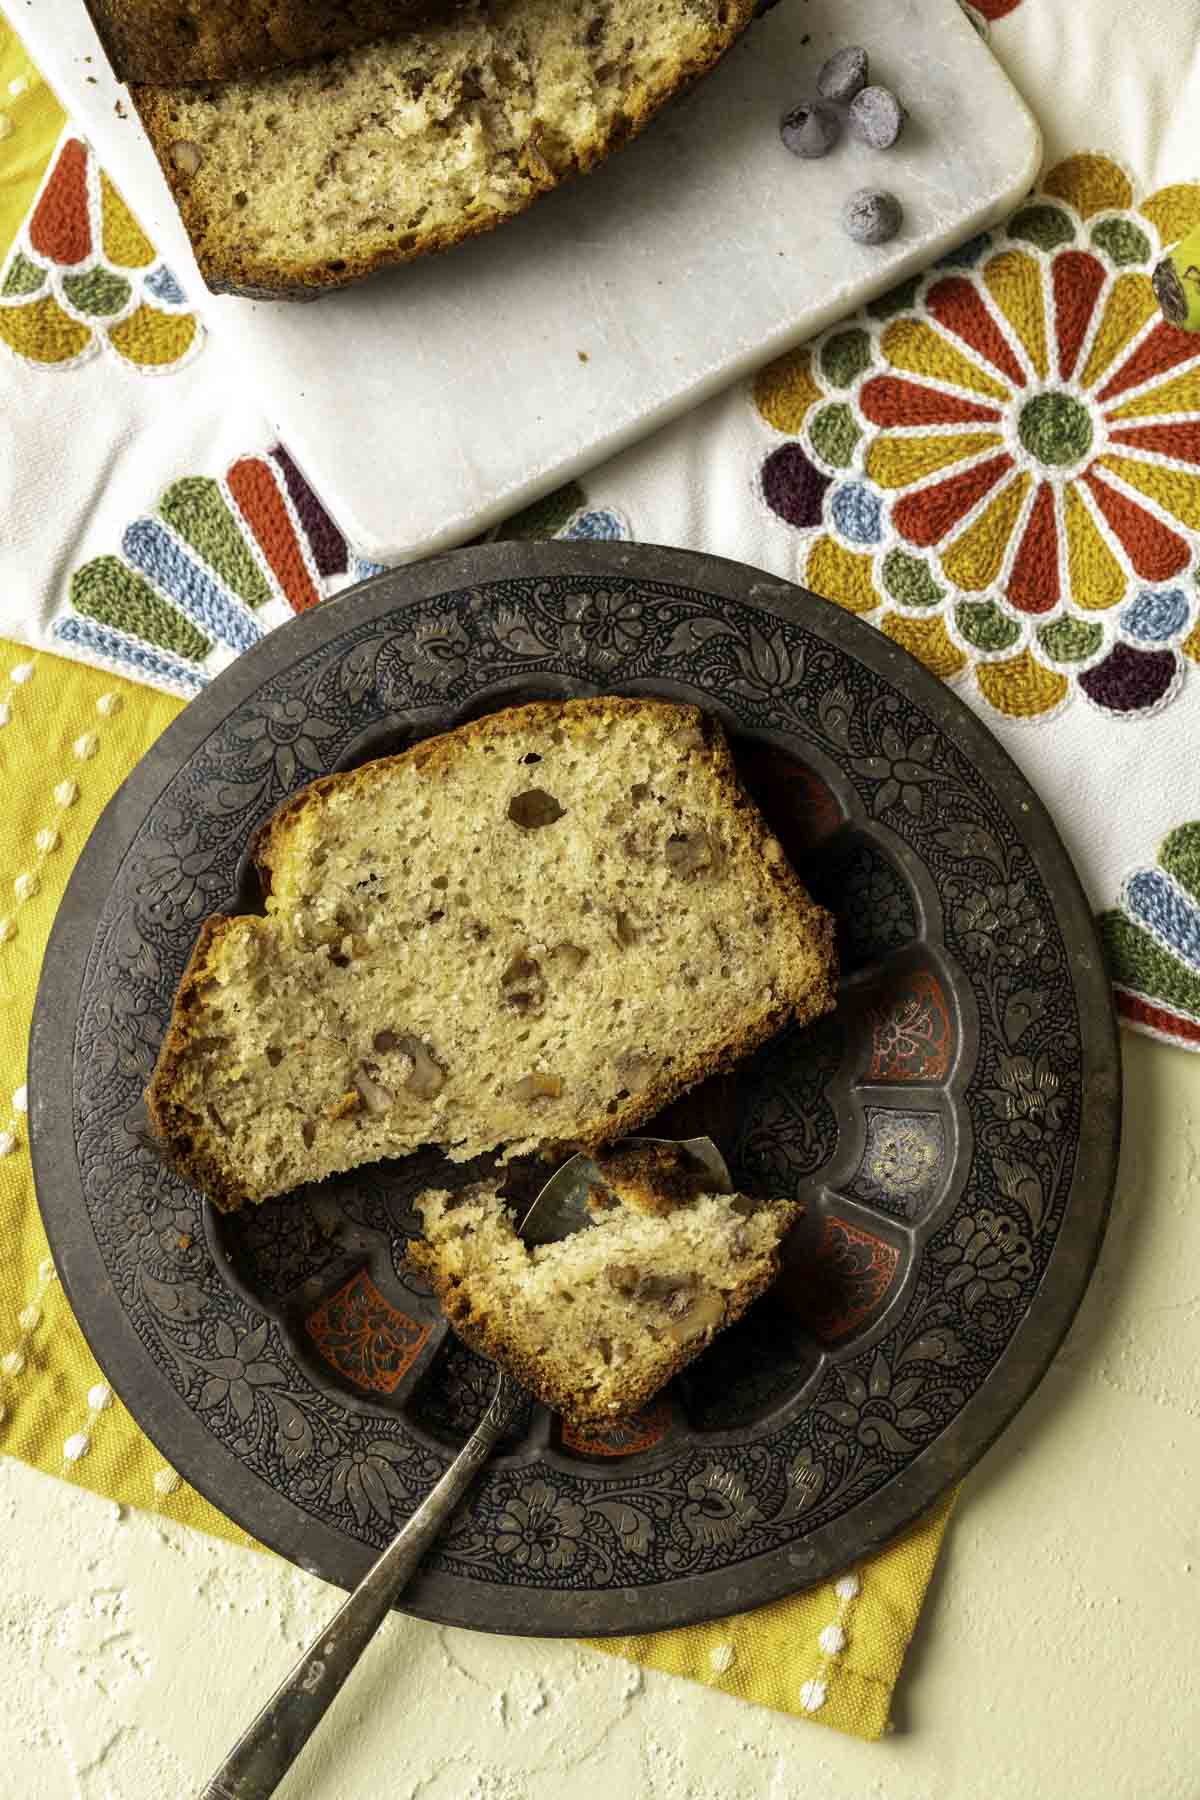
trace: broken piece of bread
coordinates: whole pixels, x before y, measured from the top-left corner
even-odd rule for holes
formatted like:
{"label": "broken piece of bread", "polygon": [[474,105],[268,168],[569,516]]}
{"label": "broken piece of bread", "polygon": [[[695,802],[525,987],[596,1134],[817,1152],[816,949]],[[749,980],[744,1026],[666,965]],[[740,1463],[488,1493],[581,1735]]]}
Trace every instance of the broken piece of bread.
{"label": "broken piece of bread", "polygon": [[620,1153],[600,1164],[609,1189],[592,1225],[561,1241],[528,1249],[494,1184],[474,1186],[457,1195],[430,1191],[417,1202],[425,1223],[425,1239],[409,1246],[408,1265],[431,1283],[451,1324],[465,1341],[515,1374],[535,1396],[577,1426],[612,1421],[642,1407],[768,1287],[779,1270],[779,1245],[801,1214],[799,1203],[783,1200],[757,1202],[741,1195],[705,1192],[689,1173],[676,1181],[667,1164],[621,1167]]}

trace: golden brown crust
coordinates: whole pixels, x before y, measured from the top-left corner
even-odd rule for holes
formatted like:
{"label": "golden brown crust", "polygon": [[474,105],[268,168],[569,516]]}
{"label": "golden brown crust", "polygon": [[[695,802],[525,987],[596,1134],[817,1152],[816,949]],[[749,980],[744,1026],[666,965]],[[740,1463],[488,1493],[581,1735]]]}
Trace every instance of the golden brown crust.
{"label": "golden brown crust", "polygon": [[[599,736],[610,719],[641,717],[655,711],[666,721],[697,729],[712,760],[729,764],[737,797],[718,769],[724,798],[739,809],[749,808],[757,817],[757,809],[733,771],[724,735],[718,723],[695,706],[654,698],[611,695],[570,701],[536,701],[490,713],[423,740],[391,756],[377,758],[348,771],[317,778],[286,800],[255,834],[251,853],[265,893],[270,893],[273,850],[315,800],[333,788],[367,801],[371,788],[400,763],[411,763],[435,779],[451,774],[461,757],[481,744],[517,738],[564,717]],[[794,875],[793,879],[805,906],[813,905]]]}
{"label": "golden brown crust", "polygon": [[[706,1182],[711,1186],[711,1178],[695,1168],[681,1148],[665,1145],[624,1145],[595,1159],[602,1177],[624,1205],[642,1213],[663,1217],[705,1191]],[[612,1194],[599,1200],[599,1209],[612,1206]]]}
{"label": "golden brown crust", "polygon": [[384,230],[366,249],[347,244],[334,264],[323,255],[306,262],[276,259],[260,252],[239,253],[220,238],[226,219],[214,219],[186,173],[178,168],[169,151],[176,132],[171,119],[173,89],[154,85],[132,85],[131,95],[177,205],[204,280],[211,292],[264,300],[312,300],[326,292],[355,283],[376,272],[450,248],[493,229],[528,209],[540,196],[589,171],[639,133],[670,100],[677,98],[715,67],[755,17],[755,0],[730,0],[704,49],[683,59],[658,92],[638,102],[630,112],[617,114],[606,132],[599,134],[554,170],[539,152],[526,156],[523,169],[530,182],[529,194],[517,206],[476,211],[451,231],[428,229],[406,249]]}
{"label": "golden brown crust", "polygon": [[117,77],[130,83],[190,83],[241,76],[327,56],[411,29],[454,12],[463,0],[85,0],[94,24]]}
{"label": "golden brown crust", "polygon": [[235,921],[226,915],[213,915],[205,920],[178,989],[170,1021],[145,1096],[150,1119],[165,1156],[177,1172],[208,1197],[220,1211],[234,1211],[252,1197],[237,1184],[230,1170],[195,1135],[193,1116],[176,1100],[176,1080],[182,1055],[194,1041],[188,1027],[189,1015],[219,958],[221,941]]}
{"label": "golden brown crust", "polygon": [[[713,1075],[730,1069],[790,1022],[806,1023],[835,1005],[834,918],[812,902],[740,781],[723,730],[696,707],[656,699],[604,696],[592,699],[537,702],[479,718],[400,753],[339,774],[322,777],[289,799],[258,832],[252,851],[266,891],[270,891],[275,861],[285,850],[287,837],[320,796],[335,787],[367,802],[371,789],[399,762],[412,762],[434,781],[449,776],[460,759],[484,743],[525,736],[533,729],[563,722],[577,739],[602,738],[611,719],[654,711],[668,716],[670,725],[697,732],[726,812],[749,841],[807,943],[806,967],[821,974],[801,992],[765,1003],[758,1013],[742,1019],[727,1041],[676,1065],[567,1142],[546,1143],[546,1155],[559,1155],[574,1149],[595,1149],[631,1134],[681,1094]],[[177,1099],[181,1059],[193,1040],[188,1015],[219,961],[223,938],[236,921],[220,915],[205,921],[179,989],[169,1027],[146,1095],[150,1116],[172,1164],[222,1210],[232,1210],[256,1198],[197,1133],[195,1117]]]}
{"label": "golden brown crust", "polygon": [[[595,1426],[637,1412],[705,1349],[715,1331],[695,1343],[682,1346],[670,1362],[657,1367],[651,1376],[632,1374],[620,1389],[617,1403],[600,1408],[588,1405],[588,1399],[560,1380],[557,1373],[532,1357],[504,1319],[476,1314],[458,1282],[444,1274],[435,1250],[421,1240],[409,1244],[405,1257],[409,1269],[428,1282],[453,1329],[469,1346],[511,1372],[537,1398],[574,1426]],[[768,1265],[729,1294],[721,1323],[715,1330],[727,1329],[774,1283],[779,1271],[779,1254],[773,1254]],[[773,1204],[788,1215],[780,1233],[783,1239],[803,1215],[803,1205],[797,1202],[777,1202]]]}

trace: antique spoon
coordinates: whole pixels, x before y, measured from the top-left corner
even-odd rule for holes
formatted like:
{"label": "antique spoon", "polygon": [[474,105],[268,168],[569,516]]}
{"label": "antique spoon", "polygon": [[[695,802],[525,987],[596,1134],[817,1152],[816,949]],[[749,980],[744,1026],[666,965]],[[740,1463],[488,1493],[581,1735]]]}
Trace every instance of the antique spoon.
{"label": "antique spoon", "polygon": [[[529,1395],[512,1376],[500,1370],[493,1398],[462,1450],[353,1592],[306,1651],[233,1748],[225,1762],[200,1793],[197,1800],[269,1800],[311,1736],[370,1641]],[[530,1247],[556,1242],[597,1223],[587,1203],[589,1192],[606,1183],[592,1158],[580,1153],[563,1164],[542,1188],[519,1228],[519,1236]],[[670,1145],[685,1151],[696,1168],[711,1180],[711,1191],[730,1192],[733,1184],[721,1154],[710,1139],[702,1137],[680,1141],[644,1138],[625,1140],[632,1145]]]}

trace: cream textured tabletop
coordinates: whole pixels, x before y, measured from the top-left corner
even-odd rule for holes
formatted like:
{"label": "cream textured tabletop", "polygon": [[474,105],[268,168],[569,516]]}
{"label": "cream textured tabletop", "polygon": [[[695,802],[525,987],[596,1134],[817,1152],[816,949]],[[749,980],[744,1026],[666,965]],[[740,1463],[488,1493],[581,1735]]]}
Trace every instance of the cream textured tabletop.
{"label": "cream textured tabletop", "polygon": [[[397,1618],[380,1638],[282,1794],[294,1800],[662,1800],[1176,1800],[1197,1800],[1200,1666],[1200,1060],[1126,1035],[1126,1135],[1119,1189],[1105,1251],[1080,1316],[1049,1377],[966,1486],[899,1691],[893,1735],[874,1746],[562,1643],[490,1638]],[[0,1729],[3,1800],[186,1800],[254,1709],[337,1602],[331,1589],[276,1560],[131,1512],[3,1459],[0,1486],[5,1575],[0,1588]]]}

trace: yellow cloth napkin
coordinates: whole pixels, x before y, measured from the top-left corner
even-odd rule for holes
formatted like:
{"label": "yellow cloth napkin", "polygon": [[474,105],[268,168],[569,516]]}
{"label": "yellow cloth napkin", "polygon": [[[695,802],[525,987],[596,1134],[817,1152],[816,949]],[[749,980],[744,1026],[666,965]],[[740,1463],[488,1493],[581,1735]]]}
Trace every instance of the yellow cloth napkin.
{"label": "yellow cloth napkin", "polygon": [[0,262],[25,218],[67,115],[31,60],[17,35],[0,18],[0,143],[4,149],[0,162]]}
{"label": "yellow cloth napkin", "polygon": [[[0,641],[0,771],[6,814],[0,875],[0,1159],[0,1449],[114,1500],[147,1508],[246,1545],[252,1541],[175,1474],[110,1390],[83,1339],[54,1271],[34,1194],[26,1126],[25,1069],[29,1029],[45,942],[72,867],[108,799],[183,703],[94,669]],[[739,1617],[679,1631],[597,1642],[595,1647],[866,1738],[878,1738],[887,1723],[890,1699],[940,1546],[949,1500],[908,1536],[832,1583]]]}

